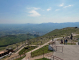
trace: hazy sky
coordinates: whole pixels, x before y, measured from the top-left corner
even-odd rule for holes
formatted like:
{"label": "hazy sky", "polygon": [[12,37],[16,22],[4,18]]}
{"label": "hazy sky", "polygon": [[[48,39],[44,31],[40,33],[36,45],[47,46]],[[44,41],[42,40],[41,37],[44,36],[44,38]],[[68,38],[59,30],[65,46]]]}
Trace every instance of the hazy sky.
{"label": "hazy sky", "polygon": [[22,23],[20,24],[27,23],[44,23],[51,22],[55,23],[70,22],[79,22],[79,0],[0,0],[0,24],[9,24],[7,23],[11,24]]}

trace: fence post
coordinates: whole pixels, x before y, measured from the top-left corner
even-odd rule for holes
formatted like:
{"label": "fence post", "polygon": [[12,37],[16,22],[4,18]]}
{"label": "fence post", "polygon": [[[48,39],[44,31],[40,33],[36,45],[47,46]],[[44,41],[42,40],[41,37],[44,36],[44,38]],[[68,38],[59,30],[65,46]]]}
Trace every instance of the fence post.
{"label": "fence post", "polygon": [[57,50],[57,45],[56,47],[56,52]]}
{"label": "fence post", "polygon": [[63,45],[62,47],[62,53],[63,51]]}
{"label": "fence post", "polygon": [[53,60],[54,60],[54,56],[53,55]]}

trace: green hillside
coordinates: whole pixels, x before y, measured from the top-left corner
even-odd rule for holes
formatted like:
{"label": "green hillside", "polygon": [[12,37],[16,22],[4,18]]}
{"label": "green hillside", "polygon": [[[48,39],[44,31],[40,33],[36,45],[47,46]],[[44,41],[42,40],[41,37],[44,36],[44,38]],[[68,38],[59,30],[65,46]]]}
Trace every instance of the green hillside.
{"label": "green hillside", "polygon": [[72,33],[74,33],[79,34],[79,28],[75,27],[68,27],[66,28],[60,29],[56,29],[44,35],[43,37],[50,36],[54,36],[58,37],[63,36],[68,36]]}
{"label": "green hillside", "polygon": [[[35,36],[31,35],[28,37],[30,38],[29,43],[32,44],[36,45],[39,44],[39,45],[43,44],[47,42],[51,39],[57,37],[62,37],[60,36],[64,37],[62,36],[66,37],[64,36],[70,36],[72,32],[73,33],[79,34],[79,28],[72,27],[68,27],[66,28],[60,29],[56,29],[42,36],[35,38]],[[26,40],[28,36],[26,35],[28,34],[19,34],[17,35],[9,35],[2,37],[0,37],[0,47],[5,47],[5,46],[17,43],[21,42]],[[33,38],[33,39],[32,40],[32,38]]]}
{"label": "green hillside", "polygon": [[31,41],[33,45],[34,44],[37,45],[35,44],[40,44],[40,45],[45,43],[54,38],[59,37],[64,37],[72,35],[70,34],[72,33],[79,34],[79,28],[73,27],[69,27],[61,29],[56,29],[42,36],[32,39],[30,39],[30,43]]}
{"label": "green hillside", "polygon": [[19,34],[17,35],[9,35],[1,37],[0,38],[0,47],[4,47],[10,45],[21,42],[21,41],[25,41],[29,36],[29,39],[37,37],[32,35],[27,36],[27,34]]}

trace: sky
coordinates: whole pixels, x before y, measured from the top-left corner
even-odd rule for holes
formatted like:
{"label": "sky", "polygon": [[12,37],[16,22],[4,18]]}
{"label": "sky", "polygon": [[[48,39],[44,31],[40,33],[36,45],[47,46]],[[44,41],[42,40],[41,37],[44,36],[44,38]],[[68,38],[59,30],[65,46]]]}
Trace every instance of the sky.
{"label": "sky", "polygon": [[45,23],[49,23],[49,22],[53,23],[57,23],[72,22],[79,22],[79,0],[0,0],[0,24],[19,24],[34,23],[32,24],[38,23],[36,24]]}

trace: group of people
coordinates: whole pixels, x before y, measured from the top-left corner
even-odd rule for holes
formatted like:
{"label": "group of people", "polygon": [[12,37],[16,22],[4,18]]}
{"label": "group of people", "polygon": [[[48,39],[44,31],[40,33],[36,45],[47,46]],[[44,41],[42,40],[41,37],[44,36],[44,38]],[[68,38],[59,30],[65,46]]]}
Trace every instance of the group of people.
{"label": "group of people", "polygon": [[[66,39],[64,39],[64,46],[66,44],[67,45],[68,40]],[[63,40],[61,38],[61,44],[63,44]]]}

